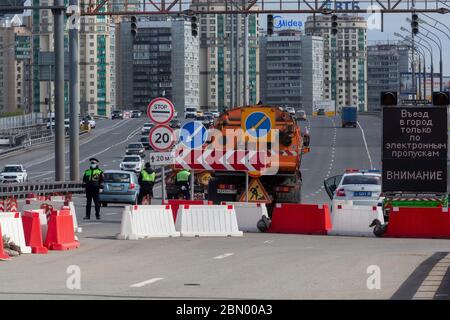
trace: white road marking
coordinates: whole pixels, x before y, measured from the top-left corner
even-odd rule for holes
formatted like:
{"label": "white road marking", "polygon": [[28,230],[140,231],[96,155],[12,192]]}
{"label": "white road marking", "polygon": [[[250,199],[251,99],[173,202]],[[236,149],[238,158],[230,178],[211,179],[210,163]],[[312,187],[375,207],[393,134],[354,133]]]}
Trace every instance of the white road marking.
{"label": "white road marking", "polygon": [[143,287],[147,285],[151,284],[164,279],[165,278],[153,278],[142,282],[131,285],[130,287],[137,288]]}
{"label": "white road marking", "polygon": [[223,259],[228,257],[234,255],[234,253],[227,253],[220,255],[213,258],[214,259]]}
{"label": "white road marking", "polygon": [[363,129],[359,122],[357,122],[358,125],[362,133],[362,135],[366,150],[370,164],[371,169],[374,169],[371,156],[369,151],[365,136],[364,130]]}
{"label": "white road marking", "polygon": [[265,241],[264,242],[264,243],[269,244],[273,243],[275,241],[273,240],[267,240]]}
{"label": "white road marking", "polygon": [[120,214],[118,213],[106,213],[102,215],[109,216]]}
{"label": "white road marking", "polygon": [[102,224],[99,222],[91,222],[93,223],[88,223],[80,225],[80,226],[84,226],[97,225]]}

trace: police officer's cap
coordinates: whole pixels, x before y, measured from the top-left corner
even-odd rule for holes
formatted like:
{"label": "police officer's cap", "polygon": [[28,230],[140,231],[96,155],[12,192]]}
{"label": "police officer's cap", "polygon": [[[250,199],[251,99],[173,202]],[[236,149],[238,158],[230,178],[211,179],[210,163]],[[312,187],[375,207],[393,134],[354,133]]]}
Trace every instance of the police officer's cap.
{"label": "police officer's cap", "polygon": [[90,158],[89,160],[90,162],[99,163],[99,160],[95,158]]}
{"label": "police officer's cap", "polygon": [[145,163],[145,168],[150,168],[151,166],[152,165],[148,162]]}

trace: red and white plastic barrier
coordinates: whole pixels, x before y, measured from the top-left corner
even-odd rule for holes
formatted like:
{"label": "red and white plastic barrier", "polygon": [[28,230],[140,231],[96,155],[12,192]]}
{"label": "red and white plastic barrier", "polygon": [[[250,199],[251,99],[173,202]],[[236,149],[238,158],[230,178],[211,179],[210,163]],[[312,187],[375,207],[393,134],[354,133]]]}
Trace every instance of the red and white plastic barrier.
{"label": "red and white plastic barrier", "polygon": [[64,207],[60,210],[53,210],[48,219],[48,229],[46,238],[44,244],[44,246],[51,250],[67,250],[74,249],[79,247],[79,242],[75,239],[73,223],[69,207]]}
{"label": "red and white plastic barrier", "polygon": [[368,206],[345,204],[337,204],[333,209],[331,214],[332,230],[327,233],[330,235],[359,236],[374,237],[373,229],[369,226],[375,219],[379,220],[381,224],[384,224],[384,218],[382,208],[378,206]]}
{"label": "red and white plastic barrier", "polygon": [[19,212],[4,212],[0,214],[0,224],[4,235],[9,236],[11,241],[12,241],[21,248],[21,252],[25,254],[32,252],[31,247],[27,246],[26,244],[22,222],[21,215]]}
{"label": "red and white plastic barrier", "polygon": [[394,207],[389,216],[389,222],[384,237],[417,238],[450,238],[450,213],[448,208],[429,208],[407,207]]}
{"label": "red and white plastic barrier", "polygon": [[176,229],[181,232],[181,236],[191,237],[200,236],[241,236],[243,235],[242,231],[239,231],[235,210],[233,205],[184,205],[180,207],[176,224]]}
{"label": "red and white plastic barrier", "polygon": [[175,199],[171,199],[169,200],[165,200],[161,203],[163,204],[167,204],[171,206],[174,221],[176,222],[178,213],[180,208],[180,206],[187,205],[211,205],[212,203],[211,201],[203,200],[193,200]]}
{"label": "red and white plastic barrier", "polygon": [[41,220],[43,217],[46,226],[46,219],[45,214],[46,213],[42,214],[43,209],[38,211],[27,211],[23,213],[22,220],[23,226],[26,245],[31,247],[33,253],[40,254],[44,254],[48,253],[48,249],[43,245],[43,239],[44,239],[41,226]]}
{"label": "red and white plastic barrier", "polygon": [[3,244],[3,237],[1,225],[0,223],[0,261],[6,261],[11,260],[11,257],[4,251]]}
{"label": "red and white plastic barrier", "polygon": [[175,230],[175,225],[173,219],[172,211],[170,205],[135,205],[133,206],[126,206],[123,212],[121,226],[121,232],[115,237],[120,240],[136,240],[145,238],[162,237],[179,237],[180,233]]}
{"label": "red and white plastic barrier", "polygon": [[272,216],[272,223],[267,232],[276,233],[299,234],[307,234],[326,235],[332,228],[331,220],[328,205],[305,204],[277,203]]}
{"label": "red and white plastic barrier", "polygon": [[33,199],[29,198],[31,199],[26,199],[25,203],[23,206],[22,211],[28,211],[40,209],[42,208],[42,205],[47,204],[51,206],[56,209],[60,209],[64,206],[68,205],[69,206],[72,217],[74,228],[74,232],[78,233],[82,233],[82,228],[78,226],[78,222],[74,204],[72,201],[61,200],[37,199]]}
{"label": "red and white plastic barrier", "polygon": [[236,213],[237,221],[239,230],[245,232],[260,232],[257,227],[258,223],[264,215],[268,218],[268,214],[266,206],[264,203],[238,202],[222,202],[222,205],[233,205]]}

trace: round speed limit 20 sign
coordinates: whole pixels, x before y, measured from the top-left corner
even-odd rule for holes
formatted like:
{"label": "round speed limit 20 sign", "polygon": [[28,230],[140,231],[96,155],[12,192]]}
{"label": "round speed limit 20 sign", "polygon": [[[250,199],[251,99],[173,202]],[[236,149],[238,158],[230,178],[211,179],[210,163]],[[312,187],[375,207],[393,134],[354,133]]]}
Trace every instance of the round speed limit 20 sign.
{"label": "round speed limit 20 sign", "polygon": [[147,115],[154,123],[159,124],[165,124],[169,122],[173,117],[175,112],[174,107],[171,101],[165,98],[155,98],[149,103],[147,110]]}
{"label": "round speed limit 20 sign", "polygon": [[171,149],[175,142],[175,135],[173,130],[169,126],[163,125],[156,125],[150,130],[149,135],[149,143],[152,148],[156,151],[165,151]]}

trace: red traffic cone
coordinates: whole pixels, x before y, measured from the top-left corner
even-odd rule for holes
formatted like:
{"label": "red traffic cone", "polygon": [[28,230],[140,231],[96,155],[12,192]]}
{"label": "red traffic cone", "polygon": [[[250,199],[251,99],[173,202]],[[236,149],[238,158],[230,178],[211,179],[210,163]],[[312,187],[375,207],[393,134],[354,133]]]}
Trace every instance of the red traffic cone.
{"label": "red traffic cone", "polygon": [[44,246],[51,250],[67,250],[74,249],[79,247],[79,242],[75,240],[73,221],[69,208],[64,208],[60,210],[53,210],[49,217],[48,222],[48,229],[46,238]]}

